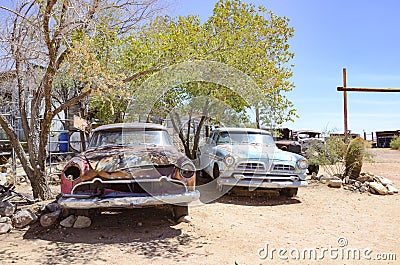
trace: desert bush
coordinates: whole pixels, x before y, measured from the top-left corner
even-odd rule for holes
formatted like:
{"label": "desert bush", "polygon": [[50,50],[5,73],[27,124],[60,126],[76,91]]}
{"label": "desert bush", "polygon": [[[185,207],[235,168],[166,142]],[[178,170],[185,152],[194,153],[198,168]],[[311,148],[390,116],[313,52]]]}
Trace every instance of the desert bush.
{"label": "desert bush", "polygon": [[325,144],[316,143],[309,146],[306,152],[306,156],[308,159],[310,164],[318,165],[323,167],[324,171],[331,175],[338,175],[342,176],[344,173],[344,167],[343,163],[346,150],[347,146],[340,137],[329,137],[325,139]]}
{"label": "desert bush", "polygon": [[398,136],[393,136],[395,137],[391,140],[390,145],[391,149],[400,150],[400,137]]}
{"label": "desert bush", "polygon": [[350,177],[348,178],[354,179],[358,178],[361,171],[362,166],[364,159],[367,155],[366,150],[366,145],[364,140],[360,137],[356,137],[355,139],[351,140],[347,148],[345,155],[345,171],[344,175]]}

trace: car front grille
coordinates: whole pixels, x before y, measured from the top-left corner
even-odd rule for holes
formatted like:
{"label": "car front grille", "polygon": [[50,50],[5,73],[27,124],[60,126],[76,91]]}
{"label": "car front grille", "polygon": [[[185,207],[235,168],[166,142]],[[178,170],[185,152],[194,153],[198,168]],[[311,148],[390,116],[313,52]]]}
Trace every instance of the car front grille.
{"label": "car front grille", "polygon": [[295,169],[294,167],[290,165],[280,164],[275,164],[274,167],[274,171],[294,171]]}
{"label": "car front grille", "polygon": [[97,181],[93,183],[89,182],[83,182],[78,184],[75,188],[74,193],[77,194],[86,194],[101,195],[112,192],[115,194],[118,193],[121,195],[125,194],[127,195],[131,194],[148,196],[148,195],[173,194],[181,194],[186,192],[186,188],[185,184],[179,181],[170,181],[166,179],[162,179],[161,181],[157,180],[151,181],[137,182],[133,180],[122,183],[118,181],[107,181],[103,182]]}
{"label": "car front grille", "polygon": [[242,162],[237,165],[236,169],[241,170],[265,170],[265,167],[263,163],[255,162]]}

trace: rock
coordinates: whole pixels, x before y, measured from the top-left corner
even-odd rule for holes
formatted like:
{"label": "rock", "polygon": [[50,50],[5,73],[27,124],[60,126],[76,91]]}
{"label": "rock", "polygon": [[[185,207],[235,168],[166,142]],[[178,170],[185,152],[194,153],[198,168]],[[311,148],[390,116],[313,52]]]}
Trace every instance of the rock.
{"label": "rock", "polygon": [[372,177],[374,176],[374,174],[370,172],[364,172],[360,173],[361,176],[368,175]]}
{"label": "rock", "polygon": [[50,213],[44,214],[40,217],[40,222],[41,226],[46,227],[48,227],[54,225],[57,221],[61,213],[61,210],[58,210]]}
{"label": "rock", "polygon": [[388,192],[387,188],[380,183],[376,182],[370,182],[369,185],[369,187],[375,191],[379,194],[381,195],[385,195],[389,193]]}
{"label": "rock", "polygon": [[312,172],[311,176],[311,180],[318,180],[319,178],[315,172]]}
{"label": "rock", "polygon": [[0,173],[0,184],[2,185],[6,185],[8,181],[7,180],[7,174],[5,173]]}
{"label": "rock", "polygon": [[380,183],[385,186],[393,184],[394,183],[390,180],[384,177],[380,176],[376,176],[375,175],[374,180]]}
{"label": "rock", "polygon": [[191,223],[192,219],[191,216],[187,215],[181,217],[176,221],[179,223],[183,222],[187,223]]}
{"label": "rock", "polygon": [[60,205],[56,202],[52,202],[48,204],[45,207],[46,210],[50,212],[55,212],[61,210],[61,209]]}
{"label": "rock", "polygon": [[0,202],[0,216],[4,216],[8,217],[13,215],[16,209],[16,207],[12,204],[6,201],[7,202]]}
{"label": "rock", "polygon": [[75,222],[76,218],[74,215],[69,215],[69,216],[60,222],[60,225],[64,227],[69,228],[73,226]]}
{"label": "rock", "polygon": [[325,184],[332,178],[330,176],[320,175],[319,180],[321,183]]}
{"label": "rock", "polygon": [[348,184],[354,184],[356,181],[357,180],[351,179],[349,177]]}
{"label": "rock", "polygon": [[11,218],[9,217],[0,217],[0,223],[7,223],[12,224]]}
{"label": "rock", "polygon": [[12,218],[12,222],[14,227],[18,228],[22,228],[28,225],[37,221],[38,219],[38,218],[31,210],[27,209],[23,210],[21,210],[15,213]]}
{"label": "rock", "polygon": [[356,188],[360,188],[362,184],[361,182],[357,181],[354,183],[354,185]]}
{"label": "rock", "polygon": [[386,186],[387,189],[389,194],[391,194],[398,193],[399,191],[398,189],[393,186],[393,185],[390,184]]}
{"label": "rock", "polygon": [[359,189],[359,191],[363,193],[368,191],[369,190],[368,186],[364,185],[362,185]]}
{"label": "rock", "polygon": [[347,176],[343,178],[342,183],[345,184],[349,184],[349,177]]}
{"label": "rock", "polygon": [[76,219],[75,224],[74,222],[73,228],[86,228],[90,226],[91,224],[91,219],[89,217],[85,216],[78,216]]}
{"label": "rock", "polygon": [[334,188],[339,188],[342,186],[342,182],[339,178],[339,180],[335,179],[331,179],[329,182],[328,186]]}
{"label": "rock", "polygon": [[0,223],[0,234],[4,234],[9,232],[10,230],[11,232],[12,226],[12,225],[8,223]]}
{"label": "rock", "polygon": [[367,174],[364,174],[357,178],[357,182],[358,181],[362,183],[366,182],[370,182],[373,181],[373,177]]}

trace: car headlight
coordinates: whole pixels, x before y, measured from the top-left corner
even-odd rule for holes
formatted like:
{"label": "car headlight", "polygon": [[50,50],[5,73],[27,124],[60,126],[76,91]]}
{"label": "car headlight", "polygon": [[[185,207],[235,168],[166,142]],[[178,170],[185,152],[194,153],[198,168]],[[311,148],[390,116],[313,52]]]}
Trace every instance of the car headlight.
{"label": "car headlight", "polygon": [[189,162],[185,162],[181,167],[179,172],[182,177],[185,178],[189,178],[193,177],[196,170],[194,165],[191,163]]}
{"label": "car headlight", "polygon": [[224,161],[225,164],[230,167],[230,166],[234,165],[235,161],[234,157],[230,155],[226,155],[228,156],[225,156]]}
{"label": "car headlight", "polygon": [[302,160],[298,160],[297,163],[297,164],[300,169],[307,169],[308,167],[308,161],[305,159],[300,159]]}

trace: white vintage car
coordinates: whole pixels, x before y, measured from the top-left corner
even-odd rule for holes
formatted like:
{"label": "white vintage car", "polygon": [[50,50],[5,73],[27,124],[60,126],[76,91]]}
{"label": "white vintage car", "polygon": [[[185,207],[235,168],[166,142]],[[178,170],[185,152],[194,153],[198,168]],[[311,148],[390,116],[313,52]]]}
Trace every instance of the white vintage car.
{"label": "white vintage car", "polygon": [[225,192],[233,186],[249,187],[249,189],[261,188],[274,189],[279,189],[281,194],[291,197],[296,195],[299,187],[307,186],[306,175],[308,164],[307,160],[302,156],[294,153],[283,151],[277,148],[271,134],[267,131],[258,129],[242,128],[218,128],[213,131],[205,144],[199,148],[200,155],[199,157],[201,166],[205,172],[216,180],[218,189],[222,192]]}

